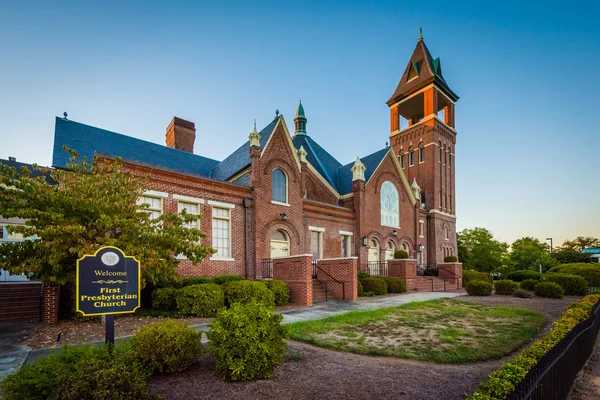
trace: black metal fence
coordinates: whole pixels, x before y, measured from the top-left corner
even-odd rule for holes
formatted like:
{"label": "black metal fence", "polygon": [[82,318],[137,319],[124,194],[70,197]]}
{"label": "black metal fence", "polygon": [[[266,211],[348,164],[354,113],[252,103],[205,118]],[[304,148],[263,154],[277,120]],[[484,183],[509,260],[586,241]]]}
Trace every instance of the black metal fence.
{"label": "black metal fence", "polygon": [[312,262],[312,278],[315,279],[317,278],[317,260],[313,259]]}
{"label": "black metal fence", "polygon": [[417,266],[416,272],[417,276],[439,276],[439,271],[437,266],[435,265],[419,265],[421,266]]}
{"label": "black metal fence", "polygon": [[267,258],[261,260],[261,271],[262,277],[263,279],[268,278],[272,279],[273,277],[273,259],[269,258]]}
{"label": "black metal fence", "polygon": [[370,276],[387,276],[388,274],[388,270],[387,261],[378,261],[374,262],[368,262],[368,272]]}
{"label": "black metal fence", "polygon": [[506,399],[513,400],[523,400],[527,399],[540,400],[563,400],[567,398],[577,374],[583,367],[591,355],[600,327],[600,302],[594,306],[592,314],[587,320],[581,322],[571,331],[555,346],[529,371],[522,382],[518,384],[513,393]]}

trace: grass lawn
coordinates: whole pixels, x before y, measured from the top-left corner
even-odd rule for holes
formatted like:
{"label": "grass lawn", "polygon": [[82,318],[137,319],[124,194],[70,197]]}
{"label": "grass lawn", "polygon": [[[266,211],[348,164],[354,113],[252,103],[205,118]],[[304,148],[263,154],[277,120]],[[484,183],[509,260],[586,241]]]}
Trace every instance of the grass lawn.
{"label": "grass lawn", "polygon": [[396,307],[370,311],[356,311],[320,320],[301,322],[290,324],[291,338],[324,347],[363,354],[390,356],[427,361],[446,363],[462,363],[502,357],[510,353],[531,339],[541,328],[545,319],[542,314],[519,308],[491,306],[457,301],[448,299],[438,299],[430,301],[411,303]]}

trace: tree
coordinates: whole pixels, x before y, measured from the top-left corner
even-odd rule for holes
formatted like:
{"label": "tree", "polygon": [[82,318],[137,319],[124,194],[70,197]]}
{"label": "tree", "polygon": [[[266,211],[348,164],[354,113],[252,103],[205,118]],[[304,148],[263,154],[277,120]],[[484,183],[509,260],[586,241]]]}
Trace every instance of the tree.
{"label": "tree", "polygon": [[[146,210],[149,204],[136,204],[148,182],[148,178],[141,178],[123,170],[121,160],[110,161],[94,158],[91,166],[86,158],[79,162],[77,152],[65,148],[72,156],[67,170],[50,170],[50,176],[57,184],[49,184],[44,177],[33,178],[29,169],[23,167],[20,171],[7,165],[0,165],[0,215],[7,218],[20,218],[25,220],[25,225],[7,227],[8,231],[19,233],[30,239],[26,241],[0,244],[0,268],[16,274],[24,273],[47,282],[65,283],[74,281],[76,260],[87,254],[92,254],[102,246],[115,246],[121,248],[126,254],[134,256],[141,262],[143,282],[155,283],[173,278],[179,260],[174,256],[183,255],[196,264],[214,251],[211,247],[201,244],[204,234],[197,229],[185,227],[185,224],[198,220],[200,216],[184,213],[179,214],[166,213],[153,220]],[[33,169],[47,173],[48,169],[41,169],[34,164]]]}
{"label": "tree", "polygon": [[580,252],[587,248],[600,248],[600,239],[591,237],[585,237],[581,236],[571,241],[567,240],[564,241],[561,249],[567,248],[576,250]]}
{"label": "tree", "polygon": [[510,256],[515,269],[524,270],[538,270],[540,265],[542,266],[542,270],[545,271],[557,264],[556,260],[551,257],[549,253],[549,246],[545,243],[540,242],[539,240],[531,237],[525,237],[516,240],[511,246],[511,251]]}
{"label": "tree", "polygon": [[502,267],[508,267],[510,263],[507,244],[494,239],[492,234],[488,229],[477,227],[473,229],[465,229],[457,234],[459,260],[463,262],[463,268],[486,272],[499,272]]}
{"label": "tree", "polygon": [[552,256],[557,262],[558,264],[579,263],[590,263],[593,261],[590,255],[581,252],[573,248],[565,247],[561,247],[553,251]]}

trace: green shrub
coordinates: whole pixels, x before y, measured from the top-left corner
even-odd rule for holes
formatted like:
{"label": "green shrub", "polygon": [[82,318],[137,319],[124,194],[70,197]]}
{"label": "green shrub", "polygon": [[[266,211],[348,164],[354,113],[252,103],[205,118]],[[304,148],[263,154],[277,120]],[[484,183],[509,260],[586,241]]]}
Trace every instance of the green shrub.
{"label": "green shrub", "polygon": [[358,288],[357,289],[359,298],[360,297],[364,296],[364,288],[360,280],[359,279],[357,283]]}
{"label": "green shrub", "polygon": [[487,282],[479,280],[475,280],[468,282],[465,288],[468,294],[472,296],[490,296],[492,293],[493,285]]}
{"label": "green shrub", "polygon": [[493,284],[493,276],[488,273],[466,270],[464,271],[463,272],[463,285],[466,286],[470,281],[474,281],[477,280],[487,282],[491,284],[492,282]]}
{"label": "green shrub", "polygon": [[213,278],[214,282],[215,283],[221,285],[229,282],[246,280],[243,276],[232,274],[228,274],[219,276]]}
{"label": "green shrub", "polygon": [[534,294],[539,297],[554,298],[559,299],[563,298],[564,292],[560,285],[556,283],[552,282],[541,282],[535,286],[534,290]]}
{"label": "green shrub", "polygon": [[[575,306],[571,307],[564,312],[560,319],[555,322],[550,332],[542,338],[536,341],[519,355],[513,359],[504,364],[497,370],[491,373],[486,380],[479,385],[475,393],[468,398],[468,400],[498,400],[507,398],[513,391],[516,386],[524,379],[527,374],[545,355],[550,350],[566,336],[576,325],[585,320],[591,315],[592,308],[598,300],[598,296],[586,296]],[[541,283],[537,286],[548,284],[546,283]]]}
{"label": "green shrub", "polygon": [[214,283],[213,278],[205,277],[188,277],[186,278],[180,279],[176,286],[180,288],[188,286],[201,284]]}
{"label": "green shrub", "polygon": [[363,297],[374,297],[375,295],[376,294],[370,291],[367,291],[363,293]]}
{"label": "green shrub", "polygon": [[530,292],[530,291],[522,289],[516,289],[513,294],[515,297],[522,298],[531,298],[533,297],[533,293]]}
{"label": "green shrub", "polygon": [[358,269],[357,274],[358,279],[369,278],[370,276],[369,274],[361,270],[359,270]]}
{"label": "green shrub", "polygon": [[458,262],[458,258],[456,256],[452,256],[453,255],[449,256],[445,256],[444,258],[444,262],[451,263],[453,263]]}
{"label": "green shrub", "polygon": [[366,278],[359,280],[362,284],[365,291],[371,292],[375,295],[383,295],[387,294],[388,289],[386,281],[380,278],[372,277],[368,277],[370,278]]}
{"label": "green shrub", "polygon": [[192,315],[202,317],[214,317],[220,309],[224,307],[224,293],[220,286],[213,283],[193,285],[179,289],[176,299],[178,310],[185,315]]}
{"label": "green shrub", "polygon": [[509,280],[498,280],[500,281],[495,281],[494,284],[495,293],[501,295],[512,295],[519,287],[519,283]]}
{"label": "green shrub", "polygon": [[394,259],[408,259],[409,257],[409,255],[407,251],[403,250],[396,250],[394,253]]}
{"label": "green shrub", "polygon": [[547,272],[552,273],[556,272],[561,273],[566,273],[580,276],[586,279],[588,285],[595,287],[600,287],[600,263],[573,263],[569,264],[563,264],[552,268]]}
{"label": "green shrub", "polygon": [[542,276],[543,275],[538,272],[531,270],[517,270],[508,274],[507,278],[516,282],[522,282],[523,280],[530,279],[535,279],[539,281],[543,280]]}
{"label": "green shrub", "polygon": [[521,289],[523,289],[529,291],[533,291],[535,287],[540,281],[535,279],[525,279],[527,280],[523,280],[520,284]]}
{"label": "green shrub", "polygon": [[221,310],[214,322],[210,325],[210,329],[207,335],[209,342],[208,351],[214,357],[216,364],[216,374],[227,380],[234,381],[243,381],[270,378],[273,374],[275,367],[283,361],[287,344],[285,340],[288,334],[288,328],[282,324],[283,316],[273,313],[271,308],[261,303],[252,302],[247,304],[233,303],[230,309]]}
{"label": "green shrub", "polygon": [[127,361],[118,347],[114,350],[114,356],[110,354],[108,346],[64,346],[61,350],[30,364],[25,364],[17,371],[0,381],[0,389],[5,400],[72,400],[87,399],[91,400],[118,399],[124,400],[145,399],[151,398],[147,382],[150,374],[140,364],[133,361]]}
{"label": "green shrub", "polygon": [[386,282],[387,286],[387,293],[403,293],[407,291],[405,282],[402,278],[396,277],[385,276],[380,278]]}
{"label": "green shrub", "polygon": [[159,288],[155,289],[152,293],[152,307],[158,310],[165,311],[171,311],[177,309],[176,297],[178,293],[178,289],[173,287],[166,287],[164,288]]}
{"label": "green shrub", "polygon": [[268,306],[273,307],[275,306],[275,297],[272,291],[268,289],[266,285],[263,282],[242,280],[238,281],[230,281],[225,287],[225,298],[228,306],[230,306],[234,303],[240,303],[244,304],[255,301],[260,302]]}
{"label": "green shrub", "polygon": [[560,285],[563,290],[565,295],[585,295],[587,287],[587,282],[583,277],[576,275],[564,273],[549,273],[544,275],[546,280],[550,282],[554,282]]}
{"label": "green shrub", "polygon": [[131,350],[135,359],[139,360],[141,364],[153,373],[162,373],[167,374],[181,372],[190,367],[197,359],[201,355],[202,346],[200,341],[202,334],[187,326],[183,323],[172,320],[167,320],[166,322],[143,326],[137,334],[135,334],[131,340]]}
{"label": "green shrub", "polygon": [[261,281],[267,286],[267,288],[273,292],[275,299],[275,305],[279,306],[288,305],[290,296],[288,284],[286,282],[278,280],[265,280]]}

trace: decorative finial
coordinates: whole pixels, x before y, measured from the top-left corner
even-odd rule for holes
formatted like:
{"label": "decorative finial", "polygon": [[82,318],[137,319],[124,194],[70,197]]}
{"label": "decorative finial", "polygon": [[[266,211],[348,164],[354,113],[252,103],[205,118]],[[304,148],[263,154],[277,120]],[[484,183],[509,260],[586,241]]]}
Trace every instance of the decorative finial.
{"label": "decorative finial", "polygon": [[300,161],[304,163],[308,161],[306,159],[307,153],[302,145],[298,151],[298,155],[300,159]]}
{"label": "decorative finial", "polygon": [[419,40],[422,41],[423,39],[422,33],[422,29],[420,26],[420,33]]}
{"label": "decorative finial", "polygon": [[254,117],[254,131],[256,131],[256,120]]}
{"label": "decorative finial", "polygon": [[389,146],[388,142],[386,140],[385,145],[385,147],[388,148]]}
{"label": "decorative finial", "polygon": [[279,111],[277,108],[275,112],[276,113],[276,117],[277,119],[279,115]]}
{"label": "decorative finial", "polygon": [[259,133],[256,128],[256,119],[254,119],[254,126],[253,131],[249,134],[250,146],[260,146],[260,139],[261,137]]}
{"label": "decorative finial", "polygon": [[358,156],[351,170],[353,174],[353,181],[360,180],[366,181],[365,180],[365,178],[364,173],[366,169],[365,165],[362,162]]}
{"label": "decorative finial", "polygon": [[67,114],[66,110],[65,112],[63,112],[64,119],[67,119],[68,114]]}

